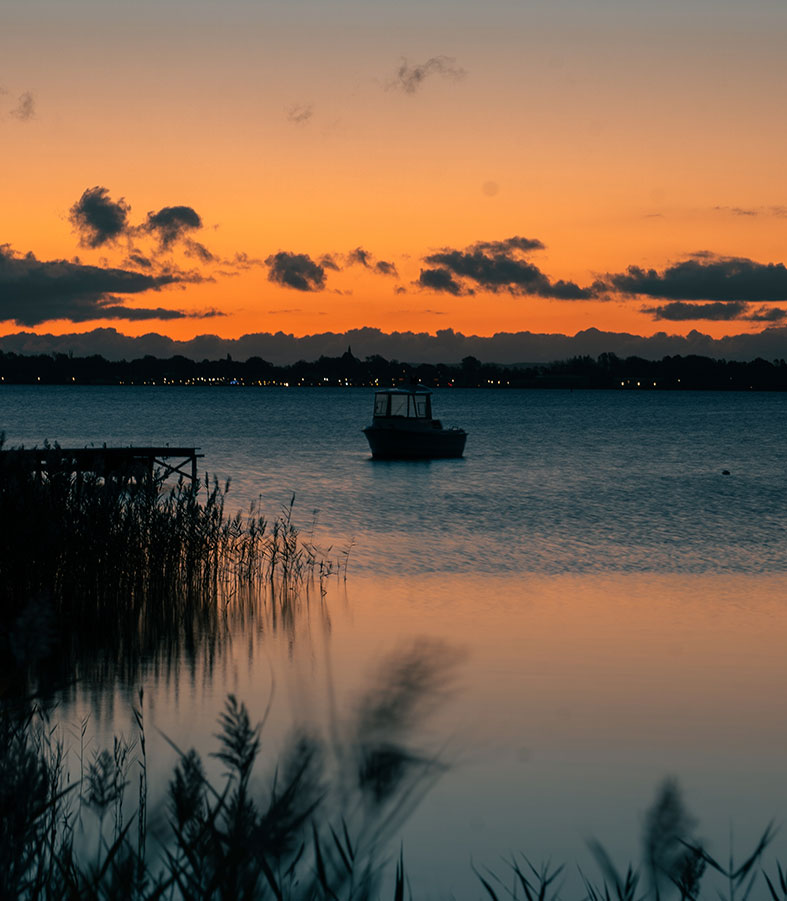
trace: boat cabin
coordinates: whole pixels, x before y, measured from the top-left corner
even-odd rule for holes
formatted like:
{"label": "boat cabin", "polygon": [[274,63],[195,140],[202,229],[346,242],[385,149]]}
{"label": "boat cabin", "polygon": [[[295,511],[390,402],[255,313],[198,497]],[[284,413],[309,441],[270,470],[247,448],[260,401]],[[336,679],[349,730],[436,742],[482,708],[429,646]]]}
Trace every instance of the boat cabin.
{"label": "boat cabin", "polygon": [[398,418],[432,420],[431,397],[431,392],[422,386],[415,386],[411,388],[394,388],[376,392],[374,407],[374,418]]}
{"label": "boat cabin", "polygon": [[375,392],[374,412],[372,424],[363,429],[375,459],[430,459],[456,457],[462,457],[467,432],[457,428],[444,429],[439,419],[432,419],[431,390],[421,385],[415,384],[407,387],[383,389]]}

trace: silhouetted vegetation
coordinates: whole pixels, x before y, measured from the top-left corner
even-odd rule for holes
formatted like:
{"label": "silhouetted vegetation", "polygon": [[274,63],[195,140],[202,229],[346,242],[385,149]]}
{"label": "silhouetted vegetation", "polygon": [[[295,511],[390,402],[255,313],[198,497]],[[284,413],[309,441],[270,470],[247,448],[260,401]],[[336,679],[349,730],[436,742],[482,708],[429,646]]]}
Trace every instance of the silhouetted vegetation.
{"label": "silhouetted vegetation", "polygon": [[506,862],[506,872],[501,874],[490,868],[475,871],[488,897],[495,901],[505,898],[523,899],[527,901],[556,901],[568,897],[581,897],[583,901],[660,901],[664,898],[678,898],[682,901],[698,901],[703,898],[725,901],[746,901],[749,897],[766,898],[782,901],[787,894],[787,877],[778,863],[775,878],[760,868],[762,857],[776,835],[773,825],[769,824],[748,855],[736,862],[731,840],[727,862],[723,864],[710,854],[694,833],[695,821],[685,810],[677,783],[667,779],[659,789],[653,805],[646,815],[643,833],[643,854],[642,869],[629,864],[624,871],[618,869],[602,844],[594,839],[587,844],[600,876],[600,881],[578,867],[583,895],[563,894],[565,870],[564,865],[554,866],[549,862],[537,867],[524,855],[512,855]]}
{"label": "silhouetted vegetation", "polygon": [[140,661],[178,663],[180,656],[212,658],[236,618],[264,609],[278,622],[287,624],[312,583],[320,586],[331,572],[338,572],[338,561],[328,561],[313,544],[302,539],[292,521],[292,503],[270,522],[252,507],[246,515],[225,513],[226,486],[180,481],[167,491],[156,478],[117,481],[53,470],[48,477],[36,477],[13,450],[0,450],[0,605],[0,654],[5,663],[0,681],[0,695],[40,690],[87,678],[93,682],[121,676],[128,683],[136,678]]}
{"label": "silhouetted vegetation", "polygon": [[[218,749],[211,755],[224,766],[223,784],[214,784],[198,751],[175,748],[177,760],[164,798],[150,798],[142,692],[134,710],[138,734],[79,760],[79,772],[70,772],[63,740],[40,708],[0,706],[0,897],[22,899],[205,899],[269,899],[351,901],[416,895],[405,871],[402,851],[391,874],[390,842],[441,766],[435,758],[415,753],[402,738],[415,701],[429,696],[429,678],[414,695],[410,678],[368,692],[338,741],[301,731],[294,734],[265,781],[251,778],[262,749],[262,723],[253,725],[246,707],[230,695],[219,719]],[[782,901],[787,893],[787,877],[780,863],[770,873],[762,868],[762,857],[776,835],[770,824],[742,861],[731,846],[726,863],[711,855],[694,833],[674,781],[661,787],[644,827],[644,871],[630,864],[619,870],[600,841],[588,842],[595,871],[579,868],[571,883],[564,865],[534,864],[522,853],[504,861],[504,870],[468,864],[478,881],[479,891],[494,901],[510,898],[526,901],[639,901],[765,898]],[[378,777],[369,780],[362,748],[383,738],[385,751],[377,765],[385,767],[383,794]],[[413,663],[407,654],[399,664]]]}
{"label": "silhouetted vegetation", "polygon": [[[262,722],[254,727],[245,706],[230,696],[220,720],[219,748],[213,755],[225,769],[224,783],[216,788],[197,750],[180,750],[166,798],[150,798],[142,690],[134,713],[138,732],[131,741],[116,737],[112,747],[84,755],[87,721],[82,721],[79,755],[70,754],[60,725],[48,716],[50,694],[67,683],[106,684],[117,678],[129,683],[141,674],[143,661],[172,660],[176,666],[194,658],[200,646],[209,659],[229,627],[228,618],[266,611],[271,618],[291,623],[311,585],[316,590],[335,569],[293,527],[291,504],[270,524],[252,510],[245,516],[224,514],[226,488],[179,483],[166,493],[156,479],[103,480],[53,471],[49,477],[36,477],[13,450],[0,452],[0,520],[6,525],[0,538],[0,649],[4,662],[0,684],[0,898],[361,899],[377,897],[387,846],[443,765],[433,754],[413,745],[413,735],[444,690],[453,655],[434,643],[417,644],[383,663],[350,717],[332,722],[329,739],[303,728],[292,736],[282,756],[268,762],[267,788],[260,791],[250,777],[261,750]],[[401,859],[391,888],[395,898],[404,898],[404,873]]]}
{"label": "silhouetted vegetation", "polygon": [[414,364],[387,360],[377,354],[360,360],[349,350],[340,357],[323,357],[280,367],[255,356],[243,362],[230,359],[194,361],[179,355],[164,360],[150,356],[130,361],[109,361],[99,356],[77,358],[62,354],[30,356],[0,352],[0,378],[4,384],[111,385],[293,386],[314,387],[339,386],[389,386],[418,381],[433,387],[647,389],[666,390],[787,390],[787,364],[784,359],[769,361],[759,358],[748,362],[721,360],[694,355],[665,357],[659,361],[636,357],[620,358],[611,352],[542,364],[502,365],[482,362],[471,356],[456,364]]}
{"label": "silhouetted vegetation", "polygon": [[[138,734],[131,740],[115,739],[113,747],[79,758],[79,771],[70,772],[63,740],[42,709],[0,703],[0,898],[35,899],[294,899],[369,899],[379,897],[389,842],[441,766],[435,758],[415,753],[405,739],[416,699],[407,685],[394,683],[381,691],[376,683],[365,695],[357,716],[337,730],[333,742],[303,731],[293,734],[284,752],[269,770],[264,789],[251,777],[261,752],[263,722],[253,725],[246,707],[230,695],[219,719],[218,750],[212,754],[224,767],[224,784],[215,786],[198,751],[175,749],[178,758],[164,798],[150,798],[142,691],[134,711]],[[374,780],[368,777],[363,749],[382,741],[386,753],[378,754]],[[403,899],[405,878],[401,856],[390,888],[393,899]],[[431,691],[428,677],[416,692],[421,700]],[[441,664],[422,662],[434,675]],[[409,652],[401,663],[413,663]]]}

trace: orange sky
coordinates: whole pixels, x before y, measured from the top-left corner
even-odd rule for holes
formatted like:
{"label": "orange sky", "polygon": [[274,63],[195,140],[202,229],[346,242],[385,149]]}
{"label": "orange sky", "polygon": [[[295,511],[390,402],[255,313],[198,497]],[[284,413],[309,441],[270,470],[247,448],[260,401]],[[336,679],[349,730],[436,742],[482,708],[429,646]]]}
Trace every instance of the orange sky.
{"label": "orange sky", "polygon": [[[545,249],[505,257],[536,266],[550,284],[568,280],[583,288],[636,265],[659,273],[699,252],[765,264],[782,264],[787,233],[787,192],[782,168],[787,126],[777,107],[787,68],[781,45],[787,18],[784,5],[758,0],[745,8],[726,0],[630,5],[611,0],[590,4],[492,1],[483,8],[458,0],[430,4],[329,2],[192,4],[79,0],[65,8],[53,0],[11,1],[0,42],[0,136],[3,152],[0,243],[45,262],[79,257],[80,264],[142,271],[128,260],[129,242],[153,262],[153,271],[195,269],[202,280],[129,295],[107,292],[127,308],[164,308],[189,314],[183,319],[74,319],[52,284],[47,318],[34,312],[40,297],[24,281],[0,280],[0,335],[27,328],[57,334],[111,325],[130,335],[153,331],[184,339],[207,331],[233,338],[249,332],[282,330],[300,335],[365,326],[431,332],[443,328],[484,335],[501,331],[574,332],[587,327],[638,333],[703,331],[716,336],[763,329],[751,313],[787,308],[787,272],[771,269],[767,300],[743,283],[731,293],[710,283],[693,297],[667,287],[662,297],[605,290],[603,299],[558,300],[517,283],[490,284],[464,279],[458,297],[417,283],[427,254],[520,236],[541,241]],[[117,236],[93,248],[83,246],[68,213],[86,189],[101,186],[112,203],[126,198],[129,229],[138,228],[149,212],[177,206],[194,209],[203,225],[183,235],[207,247],[216,261],[197,265],[180,238],[163,252],[153,233]],[[308,256],[315,264],[331,253],[342,271],[324,270],[322,283],[304,291],[272,281],[267,259],[278,252]],[[656,319],[642,307],[733,300],[747,305],[724,318]],[[356,247],[396,267],[398,278],[347,263],[346,255]],[[238,252],[257,262],[245,269],[227,264]],[[222,317],[191,318],[209,309]]]}

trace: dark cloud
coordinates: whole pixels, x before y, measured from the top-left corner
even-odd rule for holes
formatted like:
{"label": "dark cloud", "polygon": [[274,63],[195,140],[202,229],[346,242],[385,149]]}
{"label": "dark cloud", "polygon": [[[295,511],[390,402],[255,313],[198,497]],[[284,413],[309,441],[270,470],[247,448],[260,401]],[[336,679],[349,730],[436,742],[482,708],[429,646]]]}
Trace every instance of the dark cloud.
{"label": "dark cloud", "polygon": [[78,234],[82,246],[95,248],[115,241],[127,231],[130,207],[123,198],[113,201],[105,187],[95,186],[85,190],[79,200],[71,207],[69,218]]}
{"label": "dark cloud", "polygon": [[367,251],[360,247],[357,247],[347,255],[347,261],[349,265],[359,264],[367,268],[371,268],[371,256]]}
{"label": "dark cloud", "polygon": [[217,258],[202,243],[188,239],[185,241],[185,252],[187,256],[199,259],[203,263],[217,262]]}
{"label": "dark cloud", "polygon": [[140,268],[148,269],[149,270],[153,268],[153,263],[149,258],[138,252],[129,253],[128,262],[129,263]]}
{"label": "dark cloud", "polygon": [[9,114],[20,121],[28,121],[35,117],[35,99],[33,94],[29,92],[24,92],[19,96],[17,104],[15,108]]}
{"label": "dark cloud", "polygon": [[455,81],[462,79],[466,74],[465,70],[457,66],[454,58],[443,56],[437,56],[429,59],[423,64],[410,66],[403,59],[394,77],[389,83],[388,88],[397,89],[409,94],[415,94],[427,78],[434,76],[438,76]]}
{"label": "dark cloud", "polygon": [[769,323],[780,322],[787,318],[787,310],[776,307],[761,307],[744,317],[748,321]]}
{"label": "dark cloud", "polygon": [[478,242],[462,251],[447,249],[426,256],[423,261],[440,268],[422,269],[418,282],[421,287],[445,291],[454,295],[475,293],[475,289],[496,293],[505,292],[516,295],[534,295],[565,300],[584,300],[597,297],[605,287],[598,283],[584,289],[574,283],[561,280],[553,282],[536,266],[521,256],[529,251],[544,248],[541,241],[516,236],[502,241]]}
{"label": "dark cloud", "polygon": [[105,268],[62,260],[40,261],[31,253],[21,256],[14,253],[8,245],[0,245],[0,321],[14,321],[21,325],[34,326],[49,320],[65,319],[77,322],[102,318],[146,319],[181,318],[191,315],[176,310],[152,309],[142,310],[122,307],[116,294],[134,295],[182,282],[195,280],[196,276],[184,276],[171,273],[154,275],[117,268]]}
{"label": "dark cloud", "polygon": [[722,206],[718,205],[714,207],[715,211],[729,214],[740,217],[744,217],[771,216],[779,218],[787,217],[787,207],[776,205],[767,206],[752,208],[745,208],[734,206]]}
{"label": "dark cloud", "polygon": [[[95,309],[86,311],[85,319],[118,319],[130,321],[137,321],[154,319],[163,320],[168,320],[188,318],[203,318],[226,315],[214,310],[197,314],[188,314],[182,311],[164,308],[141,308],[129,307],[118,304],[112,304],[111,300],[121,302],[120,298],[109,297],[99,302]],[[72,316],[68,318],[72,321],[84,321]]]}
{"label": "dark cloud", "polygon": [[[129,262],[147,269],[152,269],[159,251],[169,251],[176,242],[181,241],[185,255],[206,264],[221,262],[205,245],[189,237],[189,233],[203,227],[201,217],[192,207],[183,205],[165,207],[156,212],[149,212],[141,225],[132,226],[129,222],[130,205],[122,197],[118,200],[112,200],[106,187],[96,186],[85,190],[80,198],[70,209],[70,221],[79,235],[81,246],[95,248],[114,243],[123,236],[129,241]],[[143,236],[151,236],[158,241],[158,251],[143,253],[133,245],[134,240]],[[242,269],[249,259],[242,255],[237,255],[237,263]],[[231,267],[235,261],[223,261]]]}
{"label": "dark cloud", "polygon": [[162,249],[168,249],[187,233],[202,227],[202,222],[201,218],[194,209],[188,206],[167,206],[156,212],[149,212],[141,230],[157,235]]}
{"label": "dark cloud", "polygon": [[653,269],[646,270],[636,266],[629,267],[625,273],[611,275],[606,278],[610,286],[624,294],[643,295],[671,300],[741,301],[760,302],[787,300],[787,268],[781,263],[762,264],[746,258],[721,258],[702,253],[659,272]]}
{"label": "dark cloud", "polygon": [[463,288],[462,284],[455,280],[447,269],[441,268],[436,269],[421,269],[417,284],[421,287],[436,291],[441,291],[449,293],[455,296],[459,296],[465,294],[474,294],[472,290]]}
{"label": "dark cloud", "polygon": [[398,272],[394,263],[381,260],[376,260],[372,254],[359,246],[346,255],[346,259],[347,265],[360,265],[378,274],[386,276],[398,276]]}
{"label": "dark cloud", "polygon": [[312,118],[314,113],[314,108],[312,103],[298,103],[290,106],[287,110],[287,119],[292,122],[298,125],[304,124]]}
{"label": "dark cloud", "polygon": [[381,275],[398,277],[398,272],[394,263],[381,260],[375,263],[374,267],[374,271]]}
{"label": "dark cloud", "polygon": [[320,291],[325,289],[325,271],[323,266],[316,263],[306,254],[297,254],[286,252],[279,252],[266,258],[265,263],[269,266],[268,280],[301,291]]}
{"label": "dark cloud", "polygon": [[735,301],[700,303],[689,303],[681,301],[675,301],[665,305],[653,307],[643,307],[641,311],[652,315],[655,320],[681,321],[696,320],[719,321],[729,321],[743,318],[743,314],[747,311],[749,305],[741,301]]}
{"label": "dark cloud", "polygon": [[518,250],[524,252],[544,249],[545,245],[539,239],[530,239],[519,236],[514,236],[503,241],[483,242],[477,242],[467,249],[474,252],[497,254],[503,254]]}
{"label": "dark cloud", "polygon": [[334,271],[341,271],[341,268],[335,258],[332,254],[325,254],[320,258],[319,265],[326,269],[330,269]]}

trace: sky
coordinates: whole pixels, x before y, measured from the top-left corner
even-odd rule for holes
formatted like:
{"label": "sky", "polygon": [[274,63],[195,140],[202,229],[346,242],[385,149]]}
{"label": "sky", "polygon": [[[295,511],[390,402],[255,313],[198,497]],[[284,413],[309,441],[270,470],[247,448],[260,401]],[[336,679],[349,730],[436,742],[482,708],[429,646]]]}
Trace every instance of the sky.
{"label": "sky", "polygon": [[298,336],[361,328],[432,333],[449,328],[470,335],[526,331],[572,335],[587,327],[643,335],[702,332],[716,338],[787,325],[787,180],[784,173],[787,6],[782,0],[548,0],[221,0],[4,0],[0,16],[0,335],[28,332],[57,335],[111,327],[130,337],[154,332],[183,341],[207,333],[233,339],[249,333],[282,331]]}

